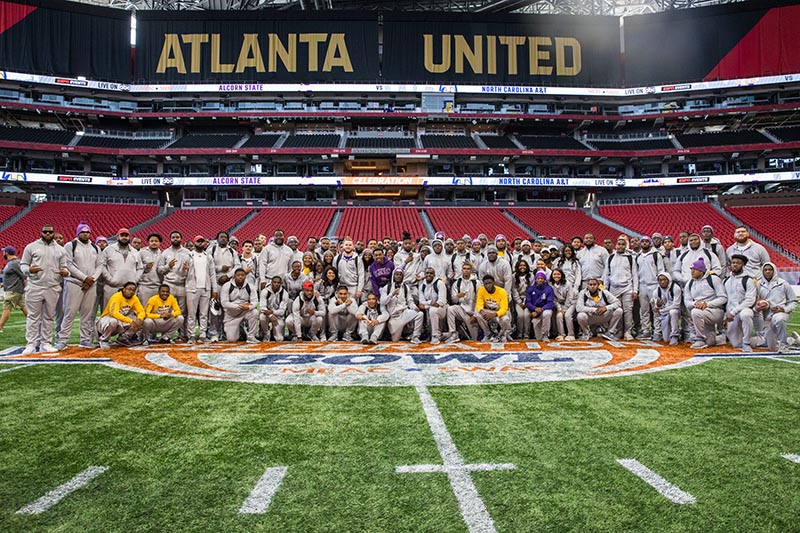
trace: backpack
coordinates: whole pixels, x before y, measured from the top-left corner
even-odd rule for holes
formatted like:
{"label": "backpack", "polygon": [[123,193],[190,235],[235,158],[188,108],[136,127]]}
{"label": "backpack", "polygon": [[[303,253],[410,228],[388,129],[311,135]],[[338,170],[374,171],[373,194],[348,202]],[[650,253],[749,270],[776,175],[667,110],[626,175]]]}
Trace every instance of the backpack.
{"label": "backpack", "polygon": [[[675,283],[674,281],[670,283],[668,291],[671,300],[674,299],[674,289]],[[658,290],[658,298],[663,299],[662,290],[662,289],[659,285]]]}
{"label": "backpack", "polygon": [[[249,297],[252,295],[252,290],[249,283],[245,282],[246,283],[244,285]],[[229,289],[229,298],[231,297],[233,289],[234,289],[235,285],[235,283],[231,283]]]}
{"label": "backpack", "polygon": [[[73,258],[75,253],[77,246],[78,239],[74,239],[71,242],[72,246],[72,250]],[[96,244],[90,241],[89,242],[94,249],[97,253],[100,253],[100,251]]]}
{"label": "backpack", "polygon": [[[229,247],[226,248],[231,255],[232,260],[235,260],[236,255],[237,255],[235,251]],[[214,245],[211,250],[211,255],[215,260],[215,254],[217,250],[218,246],[219,245]]]}
{"label": "backpack", "polygon": [[[609,303],[606,294],[605,290],[601,290],[599,291],[602,296],[604,302],[607,307]],[[584,305],[587,305],[588,303],[589,294],[588,289],[584,295]]]}
{"label": "backpack", "polygon": [[[702,247],[701,248],[702,250],[705,254],[708,260],[708,268],[710,269],[712,262],[711,254],[706,248]],[[683,265],[683,261],[685,257],[691,250],[692,249],[689,249],[679,256],[679,260]]]}
{"label": "backpack", "polygon": [[[456,258],[460,256],[457,252],[452,254],[451,259],[451,269],[455,270],[455,262]],[[469,250],[465,256],[465,262],[470,262],[471,258]]]}
{"label": "backpack", "polygon": [[[615,253],[609,256],[608,265],[609,275],[611,271],[611,263],[614,257],[619,255]],[[632,273],[633,257],[633,256],[629,254],[625,254],[629,262],[629,265]]]}

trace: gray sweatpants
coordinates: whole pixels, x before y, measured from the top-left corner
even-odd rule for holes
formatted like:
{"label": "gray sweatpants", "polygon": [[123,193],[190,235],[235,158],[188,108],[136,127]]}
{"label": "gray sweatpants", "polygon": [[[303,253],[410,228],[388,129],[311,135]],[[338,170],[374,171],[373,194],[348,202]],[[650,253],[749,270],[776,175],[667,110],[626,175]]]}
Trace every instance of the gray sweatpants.
{"label": "gray sweatpants", "polygon": [[62,323],[57,335],[57,342],[65,344],[69,341],[75,318],[80,313],[79,331],[81,344],[89,344],[92,340],[96,319],[96,308],[97,292],[94,286],[85,291],[81,290],[82,285],[66,282],[63,298],[64,308],[64,315]]}
{"label": "gray sweatpants", "polygon": [[44,289],[29,284],[25,291],[25,298],[28,315],[26,321],[26,342],[29,347],[52,342],[56,306],[62,291],[60,286],[52,289]]}
{"label": "gray sweatpants", "polygon": [[186,318],[184,326],[186,333],[186,338],[190,339],[195,338],[195,328],[198,322],[199,315],[199,338],[203,339],[207,338],[208,319],[210,300],[210,290],[199,290],[186,293]]}
{"label": "gray sweatpants", "polygon": [[167,337],[171,336],[181,328],[185,321],[184,316],[180,315],[180,316],[170,318],[169,320],[146,318],[143,322],[142,330],[145,339],[148,339],[153,332]]}

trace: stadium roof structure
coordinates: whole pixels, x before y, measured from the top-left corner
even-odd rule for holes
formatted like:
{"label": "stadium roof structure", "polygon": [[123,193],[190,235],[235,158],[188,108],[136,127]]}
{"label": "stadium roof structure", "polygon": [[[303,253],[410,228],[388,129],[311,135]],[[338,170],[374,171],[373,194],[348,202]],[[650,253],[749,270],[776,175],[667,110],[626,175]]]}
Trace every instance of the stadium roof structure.
{"label": "stadium roof structure", "polygon": [[512,13],[626,16],[738,2],[743,0],[74,0],[83,3],[130,10],[247,10],[266,9],[323,11],[327,10],[404,11],[421,11],[483,13]]}

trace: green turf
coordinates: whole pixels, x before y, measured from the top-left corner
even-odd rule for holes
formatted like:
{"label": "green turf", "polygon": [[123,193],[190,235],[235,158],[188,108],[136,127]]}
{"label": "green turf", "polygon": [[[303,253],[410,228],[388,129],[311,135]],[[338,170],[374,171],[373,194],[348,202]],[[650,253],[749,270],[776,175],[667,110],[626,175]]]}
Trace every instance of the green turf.
{"label": "green turf", "polygon": [[[281,531],[413,531],[458,532],[466,530],[445,474],[396,474],[396,465],[442,463],[414,388],[333,388],[223,383],[136,374],[100,366],[37,365],[0,374],[0,532],[35,531]],[[439,387],[430,389],[457,446],[467,462],[515,463],[518,470],[474,473],[475,483],[499,531],[797,531],[800,512],[800,466],[779,456],[783,453],[800,454],[800,365],[764,359],[725,359],[686,368],[643,375],[581,381],[481,387]],[[15,511],[92,465],[110,466],[110,470],[42,515],[16,515]],[[621,458],[635,458],[697,498],[696,504],[678,507],[614,462]],[[242,516],[237,511],[264,471],[269,466],[290,467],[266,515]],[[0,346],[21,345],[8,328],[0,337]]]}

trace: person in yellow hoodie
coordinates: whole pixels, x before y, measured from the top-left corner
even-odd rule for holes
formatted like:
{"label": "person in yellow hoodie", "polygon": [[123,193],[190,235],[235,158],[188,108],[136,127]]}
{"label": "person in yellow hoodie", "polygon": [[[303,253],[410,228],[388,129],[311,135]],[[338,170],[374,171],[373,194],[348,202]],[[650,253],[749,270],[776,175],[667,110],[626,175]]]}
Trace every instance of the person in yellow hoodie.
{"label": "person in yellow hoodie", "polygon": [[144,337],[143,346],[148,346],[150,337],[152,333],[156,333],[161,334],[161,342],[167,343],[171,343],[171,338],[183,325],[184,319],[179,306],[175,297],[170,294],[170,286],[163,284],[159,286],[158,293],[150,298],[147,302],[145,308],[145,317],[142,328]]}
{"label": "person in yellow hoodie", "polygon": [[[484,342],[490,343],[495,342],[507,342],[512,327],[508,303],[508,294],[503,288],[495,286],[494,276],[490,274],[485,274],[482,279],[484,285],[478,289],[475,307],[475,317],[484,334]],[[499,334],[493,337],[490,326],[493,322],[499,325]]]}
{"label": "person in yellow hoodie", "polygon": [[136,283],[130,281],[125,283],[121,289],[110,297],[108,303],[96,324],[97,333],[100,343],[100,348],[105,350],[110,349],[110,340],[113,335],[118,335],[117,343],[123,345],[129,345],[133,343],[133,338],[142,328],[145,312],[136,294]]}

